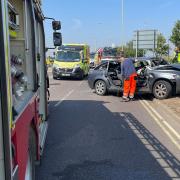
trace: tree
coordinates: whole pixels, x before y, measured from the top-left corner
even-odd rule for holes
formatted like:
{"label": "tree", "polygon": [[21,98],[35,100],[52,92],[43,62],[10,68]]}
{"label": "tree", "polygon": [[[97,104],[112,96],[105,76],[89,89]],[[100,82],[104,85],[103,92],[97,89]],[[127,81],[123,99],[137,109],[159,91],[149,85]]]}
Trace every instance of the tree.
{"label": "tree", "polygon": [[[123,49],[124,49],[125,56],[128,57],[135,57],[136,55],[136,51],[137,50],[133,49],[133,41],[129,41],[124,47]],[[142,57],[144,54],[144,50],[140,49],[138,51],[138,57]],[[118,50],[119,53],[122,49],[122,47],[119,47]]]}
{"label": "tree", "polygon": [[169,46],[170,45],[166,44],[166,40],[164,36],[161,34],[160,33],[157,37],[157,48],[155,50],[155,54],[158,58],[158,56],[162,57],[162,55],[167,55],[169,50]]}
{"label": "tree", "polygon": [[180,20],[178,20],[175,25],[172,31],[172,34],[170,38],[171,42],[177,47],[180,48]]}

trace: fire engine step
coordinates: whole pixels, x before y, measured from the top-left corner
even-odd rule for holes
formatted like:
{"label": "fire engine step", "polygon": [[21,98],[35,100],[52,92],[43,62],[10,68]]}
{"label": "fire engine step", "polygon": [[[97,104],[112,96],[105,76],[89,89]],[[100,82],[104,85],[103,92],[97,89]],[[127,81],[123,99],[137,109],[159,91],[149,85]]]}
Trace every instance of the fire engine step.
{"label": "fire engine step", "polygon": [[45,121],[40,125],[39,129],[40,135],[39,139],[40,137],[40,153],[42,156],[43,152],[44,146],[46,138],[48,127],[48,123],[49,122]]}

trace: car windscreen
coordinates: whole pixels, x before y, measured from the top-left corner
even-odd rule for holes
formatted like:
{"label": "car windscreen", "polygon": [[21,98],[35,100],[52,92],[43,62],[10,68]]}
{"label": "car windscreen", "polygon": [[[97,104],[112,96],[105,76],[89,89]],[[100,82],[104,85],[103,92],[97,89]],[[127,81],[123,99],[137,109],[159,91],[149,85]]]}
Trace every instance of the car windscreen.
{"label": "car windscreen", "polygon": [[55,59],[60,62],[79,62],[81,58],[80,56],[80,52],[78,51],[58,51],[56,54],[56,58]]}
{"label": "car windscreen", "polygon": [[134,64],[135,68],[142,68],[149,65],[147,61],[136,61]]}
{"label": "car windscreen", "polygon": [[166,65],[170,63],[162,58],[151,58],[152,63],[156,64],[155,65],[155,66],[162,65]]}

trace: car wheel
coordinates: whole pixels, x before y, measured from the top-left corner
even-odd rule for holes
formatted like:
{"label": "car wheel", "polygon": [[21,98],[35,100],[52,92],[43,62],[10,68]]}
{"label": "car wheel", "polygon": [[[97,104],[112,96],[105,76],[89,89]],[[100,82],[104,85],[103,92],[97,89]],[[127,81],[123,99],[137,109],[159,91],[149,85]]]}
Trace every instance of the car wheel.
{"label": "car wheel", "polygon": [[85,72],[81,73],[81,76],[80,74],[79,80],[83,80],[84,78],[84,73]]}
{"label": "car wheel", "polygon": [[58,78],[53,76],[53,79],[56,80],[58,80],[56,79]]}
{"label": "car wheel", "polygon": [[107,88],[105,82],[102,80],[98,80],[95,84],[95,88],[96,94],[97,94],[102,96],[106,94],[107,90]]}
{"label": "car wheel", "polygon": [[172,87],[170,83],[166,81],[161,80],[159,81],[158,81],[154,84],[153,91],[154,96],[158,99],[165,99],[169,97],[171,95],[172,91]]}

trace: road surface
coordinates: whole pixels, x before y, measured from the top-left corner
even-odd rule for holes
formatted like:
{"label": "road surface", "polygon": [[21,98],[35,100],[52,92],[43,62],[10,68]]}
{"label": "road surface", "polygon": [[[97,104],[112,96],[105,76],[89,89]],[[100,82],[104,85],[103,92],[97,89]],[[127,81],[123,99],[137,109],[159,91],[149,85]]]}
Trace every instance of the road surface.
{"label": "road surface", "polygon": [[180,154],[178,134],[178,130],[170,125],[171,130],[165,128],[160,120],[161,116],[154,113],[145,100],[140,100],[126,103],[120,102],[120,98],[113,94],[106,96],[98,96],[88,87],[87,80],[80,81],[76,80],[53,80],[50,75],[50,89],[51,97],[49,107],[50,111],[49,122],[49,127],[46,142],[41,164],[36,170],[36,180],[161,180],[180,179]]}

